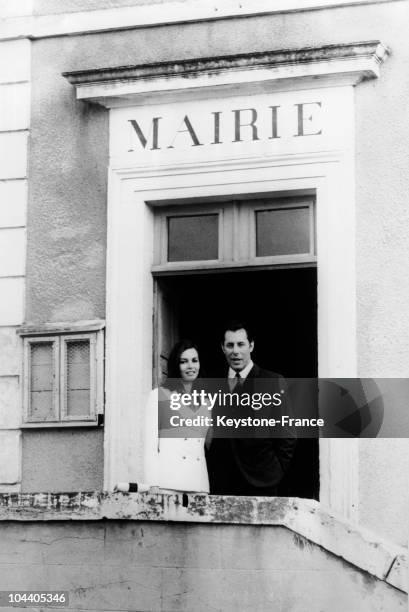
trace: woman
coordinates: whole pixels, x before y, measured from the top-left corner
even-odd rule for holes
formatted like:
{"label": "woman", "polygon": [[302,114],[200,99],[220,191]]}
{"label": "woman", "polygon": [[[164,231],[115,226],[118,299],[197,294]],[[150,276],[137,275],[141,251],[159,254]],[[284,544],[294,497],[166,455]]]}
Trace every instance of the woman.
{"label": "woman", "polygon": [[[145,434],[145,481],[152,486],[174,491],[209,492],[209,484],[204,449],[204,443],[208,427],[204,425],[199,427],[185,427],[178,424],[182,418],[211,417],[207,404],[186,406],[176,400],[183,394],[190,394],[194,389],[199,390],[200,360],[197,346],[189,340],[182,340],[173,347],[168,359],[168,376],[163,386],[152,391],[147,406],[145,418],[146,427]],[[176,417],[177,425],[171,426],[171,417]],[[205,422],[205,418],[198,421]]]}

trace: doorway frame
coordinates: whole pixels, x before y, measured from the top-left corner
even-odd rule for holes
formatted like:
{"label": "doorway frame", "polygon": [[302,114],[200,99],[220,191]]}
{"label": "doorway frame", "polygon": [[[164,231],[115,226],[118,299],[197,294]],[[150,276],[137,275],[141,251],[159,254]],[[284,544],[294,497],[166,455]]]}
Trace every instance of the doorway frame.
{"label": "doorway frame", "polygon": [[[150,203],[167,205],[176,199],[203,198],[279,192],[291,195],[312,190],[316,196],[318,305],[318,371],[320,377],[353,377],[357,375],[355,239],[355,200],[353,150],[340,150],[246,159],[214,161],[153,168],[139,167],[127,168],[111,167],[109,174],[107,266],[106,418],[105,443],[105,490],[112,490],[118,480],[140,480],[143,467],[143,412],[139,407],[144,405],[151,387],[152,373],[152,345],[153,279],[151,273],[153,258],[154,215]],[[320,503],[345,517],[356,518],[358,503],[358,440],[320,439]]]}

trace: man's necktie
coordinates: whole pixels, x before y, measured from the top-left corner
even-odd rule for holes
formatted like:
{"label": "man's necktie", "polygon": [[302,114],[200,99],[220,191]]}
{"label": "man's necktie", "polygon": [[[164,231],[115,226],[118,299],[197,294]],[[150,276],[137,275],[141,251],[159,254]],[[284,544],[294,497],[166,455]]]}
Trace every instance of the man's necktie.
{"label": "man's necktie", "polygon": [[237,370],[235,378],[235,389],[237,386],[238,390],[242,385],[244,381],[245,380],[241,377],[239,372]]}

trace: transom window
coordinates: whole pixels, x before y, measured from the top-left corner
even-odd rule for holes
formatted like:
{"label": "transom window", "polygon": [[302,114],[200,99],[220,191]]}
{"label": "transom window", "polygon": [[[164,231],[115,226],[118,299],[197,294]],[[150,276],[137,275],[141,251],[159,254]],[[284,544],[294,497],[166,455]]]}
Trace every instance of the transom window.
{"label": "transom window", "polygon": [[255,211],[256,229],[256,257],[285,255],[288,254],[306,254],[310,252],[310,248],[309,207],[299,207],[277,208]]}
{"label": "transom window", "polygon": [[171,215],[167,217],[168,224],[167,231],[168,255],[168,261],[214,260],[218,260],[219,248],[218,240],[219,236],[219,214],[197,214],[195,215]]}
{"label": "transom window", "polygon": [[315,217],[314,202],[312,197],[294,198],[279,198],[248,199],[208,204],[176,204],[157,207],[155,223],[155,247],[153,273],[182,270],[263,266],[268,267],[280,264],[316,263],[315,240]]}

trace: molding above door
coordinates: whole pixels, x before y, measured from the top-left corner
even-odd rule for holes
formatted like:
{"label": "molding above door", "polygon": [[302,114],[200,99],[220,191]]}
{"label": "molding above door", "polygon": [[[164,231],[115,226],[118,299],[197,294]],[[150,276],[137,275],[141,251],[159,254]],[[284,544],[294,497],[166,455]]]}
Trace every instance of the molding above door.
{"label": "molding above door", "polygon": [[218,95],[240,95],[321,87],[355,85],[363,80],[379,77],[381,65],[388,55],[388,48],[379,41],[371,41],[306,48],[241,54],[137,65],[93,69],[62,73],[75,88],[77,99],[99,104],[108,108],[144,104],[151,102],[168,102],[175,100],[214,97]]}

